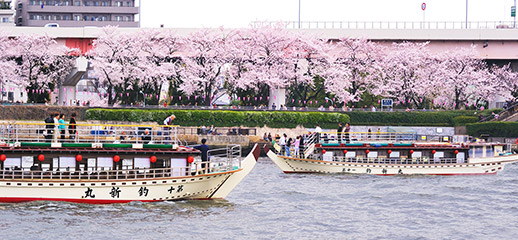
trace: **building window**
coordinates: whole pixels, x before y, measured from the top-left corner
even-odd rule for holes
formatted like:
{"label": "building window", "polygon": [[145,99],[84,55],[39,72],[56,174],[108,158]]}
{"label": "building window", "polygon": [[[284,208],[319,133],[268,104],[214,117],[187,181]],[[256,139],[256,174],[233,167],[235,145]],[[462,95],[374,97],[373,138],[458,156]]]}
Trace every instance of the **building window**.
{"label": "building window", "polygon": [[79,15],[74,15],[74,20],[77,21],[81,21],[81,16]]}
{"label": "building window", "polygon": [[29,4],[32,5],[36,5],[36,1],[35,0],[31,0]]}
{"label": "building window", "polygon": [[131,7],[131,2],[128,1],[127,3],[127,7]]}
{"label": "building window", "polygon": [[99,2],[98,1],[94,1],[93,4],[95,6],[99,6]]}
{"label": "building window", "polygon": [[[45,6],[46,5],[50,6],[54,4],[51,3],[54,1],[50,0],[46,0],[45,2]],[[56,3],[57,5],[57,2]]]}
{"label": "building window", "polygon": [[20,23],[21,24],[23,20],[20,16],[18,19],[18,23]]}
{"label": "building window", "polygon": [[126,21],[129,22],[131,21],[131,16],[126,16]]}
{"label": "building window", "polygon": [[109,6],[109,3],[107,1],[103,1],[102,4],[102,6]]}
{"label": "building window", "polygon": [[122,19],[122,16],[116,16],[116,21],[122,21],[123,17]]}
{"label": "building window", "polygon": [[2,17],[2,22],[4,23],[8,23],[9,22],[9,18],[4,17],[3,19]]}
{"label": "building window", "polygon": [[79,1],[75,1],[74,4],[74,6],[81,6],[81,2]]}
{"label": "building window", "polygon": [[84,6],[90,6],[90,2],[89,1],[85,1],[84,4]]}
{"label": "building window", "polygon": [[116,6],[118,7],[122,7],[123,6],[123,2],[118,1],[117,3],[116,1]]}
{"label": "building window", "polygon": [[70,20],[70,16],[68,15],[64,15],[63,18],[63,20],[68,20],[66,21]]}

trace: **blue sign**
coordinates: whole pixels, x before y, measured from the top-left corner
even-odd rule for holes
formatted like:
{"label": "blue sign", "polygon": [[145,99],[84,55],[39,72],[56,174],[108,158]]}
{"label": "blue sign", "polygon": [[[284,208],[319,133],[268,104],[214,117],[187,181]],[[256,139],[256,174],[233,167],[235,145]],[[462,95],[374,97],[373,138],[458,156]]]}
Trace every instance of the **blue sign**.
{"label": "blue sign", "polygon": [[393,100],[391,99],[382,99],[381,104],[381,106],[387,106],[392,107],[393,105]]}

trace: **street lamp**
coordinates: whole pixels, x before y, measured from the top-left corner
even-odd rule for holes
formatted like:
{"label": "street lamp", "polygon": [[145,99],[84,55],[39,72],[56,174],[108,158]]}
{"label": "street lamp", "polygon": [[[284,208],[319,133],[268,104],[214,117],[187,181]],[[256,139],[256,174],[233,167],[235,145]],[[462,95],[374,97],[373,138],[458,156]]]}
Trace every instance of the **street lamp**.
{"label": "street lamp", "polygon": [[334,105],[334,104],[333,100],[327,97],[325,97],[325,100],[327,100],[331,101],[331,104]]}
{"label": "street lamp", "polygon": [[145,107],[145,95],[143,91],[139,91],[143,96],[143,107]]}

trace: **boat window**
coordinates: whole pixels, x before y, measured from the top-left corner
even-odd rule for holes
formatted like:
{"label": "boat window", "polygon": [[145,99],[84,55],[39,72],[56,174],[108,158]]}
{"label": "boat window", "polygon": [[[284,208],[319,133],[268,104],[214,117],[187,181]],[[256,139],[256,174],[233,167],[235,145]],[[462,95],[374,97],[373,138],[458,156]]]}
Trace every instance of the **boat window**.
{"label": "boat window", "polygon": [[111,170],[113,167],[113,159],[110,157],[98,157],[97,160],[97,170]]}
{"label": "boat window", "polygon": [[464,163],[465,161],[465,153],[463,152],[459,152],[457,155],[456,160],[457,158],[457,163]]}
{"label": "boat window", "polygon": [[186,158],[171,158],[171,167],[173,172],[173,176],[185,176],[186,174],[186,169],[187,163]]}
{"label": "boat window", "polygon": [[490,146],[489,145],[486,149],[486,157],[489,157],[494,156],[494,152],[492,147]]}
{"label": "boat window", "polygon": [[400,152],[398,151],[392,151],[389,156],[391,158],[399,158],[400,156]]}
{"label": "boat window", "polygon": [[483,147],[479,146],[480,147],[475,147],[474,150],[474,157],[483,157]]}
{"label": "boat window", "polygon": [[333,151],[329,151],[324,154],[323,155],[323,160],[326,161],[333,161],[333,157],[334,153]]}
{"label": "boat window", "polygon": [[349,151],[347,152],[345,157],[348,158],[355,158],[356,156],[356,152],[352,151]]}
{"label": "boat window", "polygon": [[133,159],[123,159],[122,162],[122,169],[133,169]]}
{"label": "boat window", "polygon": [[34,158],[31,156],[24,156],[20,159],[22,160],[22,167],[23,169],[27,168],[31,168],[34,164]]}
{"label": "boat window", "polygon": [[87,165],[88,165],[88,169],[91,171],[95,171],[96,167],[96,159],[94,158],[88,158]]}
{"label": "boat window", "polygon": [[6,158],[6,160],[4,162],[4,168],[8,168],[12,170],[14,166],[15,167],[21,167],[21,159],[19,158]]}
{"label": "boat window", "polygon": [[149,158],[136,158],[135,157],[134,162],[135,169],[140,168],[150,168],[150,162]]}
{"label": "boat window", "polygon": [[75,171],[76,162],[75,157],[59,157],[59,170],[62,171]]}
{"label": "boat window", "polygon": [[440,160],[440,158],[444,158],[444,152],[440,151],[437,151],[433,156],[435,161],[436,160]]}
{"label": "boat window", "polygon": [[412,153],[412,158],[418,158],[422,157],[422,152],[420,151],[414,151],[413,155]]}
{"label": "boat window", "polygon": [[371,151],[367,154],[367,158],[374,158],[378,157],[378,152],[376,151]]}

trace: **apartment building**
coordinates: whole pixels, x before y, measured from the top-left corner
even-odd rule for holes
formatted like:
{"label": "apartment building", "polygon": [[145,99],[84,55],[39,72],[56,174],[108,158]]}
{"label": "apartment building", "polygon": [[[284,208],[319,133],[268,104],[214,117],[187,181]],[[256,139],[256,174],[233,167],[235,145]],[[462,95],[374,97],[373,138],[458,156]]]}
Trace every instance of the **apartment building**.
{"label": "apartment building", "polygon": [[13,25],[14,27],[14,15],[15,11],[14,10],[11,6],[11,0],[0,0],[0,26],[9,26]]}
{"label": "apartment building", "polygon": [[100,27],[109,25],[123,27],[138,27],[139,23],[136,21],[136,17],[139,13],[139,7],[135,6],[135,0],[17,0],[16,5],[16,14],[15,18],[16,26],[46,27],[85,27],[89,26]]}

